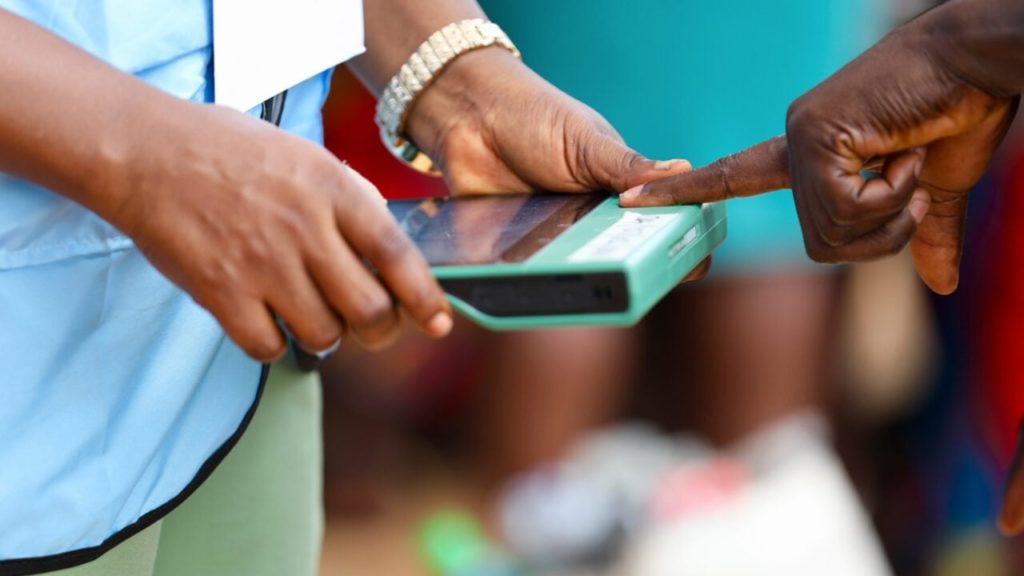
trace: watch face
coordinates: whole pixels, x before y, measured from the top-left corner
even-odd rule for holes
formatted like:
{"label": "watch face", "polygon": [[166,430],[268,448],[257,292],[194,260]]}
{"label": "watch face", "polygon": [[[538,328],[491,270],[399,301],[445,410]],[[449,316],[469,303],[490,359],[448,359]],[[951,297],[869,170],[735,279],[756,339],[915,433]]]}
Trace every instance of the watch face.
{"label": "watch face", "polygon": [[588,194],[566,195],[536,194],[532,195],[500,195],[400,201],[389,202],[389,208],[407,234],[411,237],[432,266],[475,265],[497,263],[516,263],[526,261],[577,222],[608,197],[603,194]]}

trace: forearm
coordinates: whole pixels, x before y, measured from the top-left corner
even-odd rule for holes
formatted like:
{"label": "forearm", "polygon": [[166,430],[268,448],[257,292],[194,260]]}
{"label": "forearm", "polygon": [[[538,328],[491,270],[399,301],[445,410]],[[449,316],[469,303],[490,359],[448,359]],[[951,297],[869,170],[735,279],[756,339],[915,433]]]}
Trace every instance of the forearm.
{"label": "forearm", "polygon": [[[177,100],[134,78],[109,66],[60,38],[0,8],[0,86],[4,86],[5,102],[0,108],[0,171],[35,182],[84,205],[108,219],[116,211],[119,200],[116,191],[130,189],[130,183],[117,181],[128,177],[124,167],[145,138],[159,138],[156,121],[172,112]],[[164,114],[153,113],[155,109],[162,109]]]}
{"label": "forearm", "polygon": [[933,44],[936,55],[956,74],[978,88],[996,96],[1009,96],[1024,93],[1024,3],[1019,0],[952,0],[921,17],[922,29]]}
{"label": "forearm", "polygon": [[485,17],[476,0],[365,0],[364,5],[365,15],[367,52],[352,63],[352,68],[368,88],[379,95],[388,81],[416,49],[433,33],[448,24],[460,20]]}

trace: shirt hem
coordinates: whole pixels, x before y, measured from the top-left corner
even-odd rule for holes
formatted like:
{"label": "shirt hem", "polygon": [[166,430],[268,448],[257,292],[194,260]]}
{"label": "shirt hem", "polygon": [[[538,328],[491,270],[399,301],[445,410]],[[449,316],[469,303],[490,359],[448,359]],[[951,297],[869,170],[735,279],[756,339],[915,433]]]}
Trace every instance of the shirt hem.
{"label": "shirt hem", "polygon": [[69,551],[53,555],[19,559],[0,560],[0,576],[25,576],[72,568],[94,561],[115,547],[159,521],[180,505],[205,482],[237,443],[248,427],[263,394],[270,368],[268,364],[263,364],[257,392],[252,404],[240,423],[238,428],[202,465],[193,479],[182,491],[162,505],[141,516],[138,520],[109,537],[102,543],[96,546]]}

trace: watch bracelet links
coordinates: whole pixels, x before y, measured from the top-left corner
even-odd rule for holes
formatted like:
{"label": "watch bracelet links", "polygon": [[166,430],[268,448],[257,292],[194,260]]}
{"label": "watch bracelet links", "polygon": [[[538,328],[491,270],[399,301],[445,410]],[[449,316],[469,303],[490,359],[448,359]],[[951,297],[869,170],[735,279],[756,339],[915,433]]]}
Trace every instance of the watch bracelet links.
{"label": "watch bracelet links", "polygon": [[376,119],[385,146],[398,158],[418,171],[436,174],[433,162],[408,139],[404,134],[409,113],[415,101],[437,78],[443,70],[460,56],[472,51],[493,46],[499,46],[509,51],[517,58],[521,58],[521,54],[511,40],[497,24],[484,19],[470,19],[449,24],[431,35],[414,53],[387,85],[377,104]]}

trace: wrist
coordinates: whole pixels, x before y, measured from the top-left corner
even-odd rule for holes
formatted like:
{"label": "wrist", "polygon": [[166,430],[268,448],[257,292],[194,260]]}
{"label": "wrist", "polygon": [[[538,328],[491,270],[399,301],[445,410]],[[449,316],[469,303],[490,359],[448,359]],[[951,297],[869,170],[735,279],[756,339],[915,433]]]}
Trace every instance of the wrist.
{"label": "wrist", "polygon": [[89,163],[93,167],[78,183],[84,197],[78,201],[130,236],[140,215],[135,213],[145,210],[143,199],[157,191],[148,176],[160,170],[173,170],[173,162],[190,162],[187,154],[166,151],[172,143],[193,141],[202,130],[194,121],[197,104],[154,91],[146,93],[122,101],[117,116],[97,139]]}
{"label": "wrist", "polygon": [[927,13],[913,23],[926,38],[926,48],[951,74],[978,89],[996,97],[1006,97],[1020,94],[1024,89],[1024,4],[1016,0],[953,0]]}
{"label": "wrist", "polygon": [[529,69],[505,48],[493,46],[464,54],[450,64],[411,106],[405,131],[415,144],[433,159],[438,160],[443,153],[445,140],[457,127],[464,126],[484,127],[488,113],[494,108],[494,102],[504,89],[514,89],[515,78],[520,78]]}
{"label": "wrist", "polygon": [[[473,53],[498,46],[519,58],[519,51],[499,26],[482,18],[477,18],[449,23],[431,34],[413,53],[390,80],[378,100],[375,119],[386,147],[392,154],[411,167],[422,172],[436,175],[440,172],[436,161],[442,151],[444,135],[448,128],[449,119],[465,117],[463,105],[472,101],[464,96],[465,88],[471,85],[469,80],[483,77],[476,73],[481,67]],[[427,92],[433,92],[419,114],[416,130],[418,138],[411,137],[409,122],[414,108]],[[469,90],[470,97],[482,93],[478,90]],[[440,89],[434,86],[443,78]]]}

